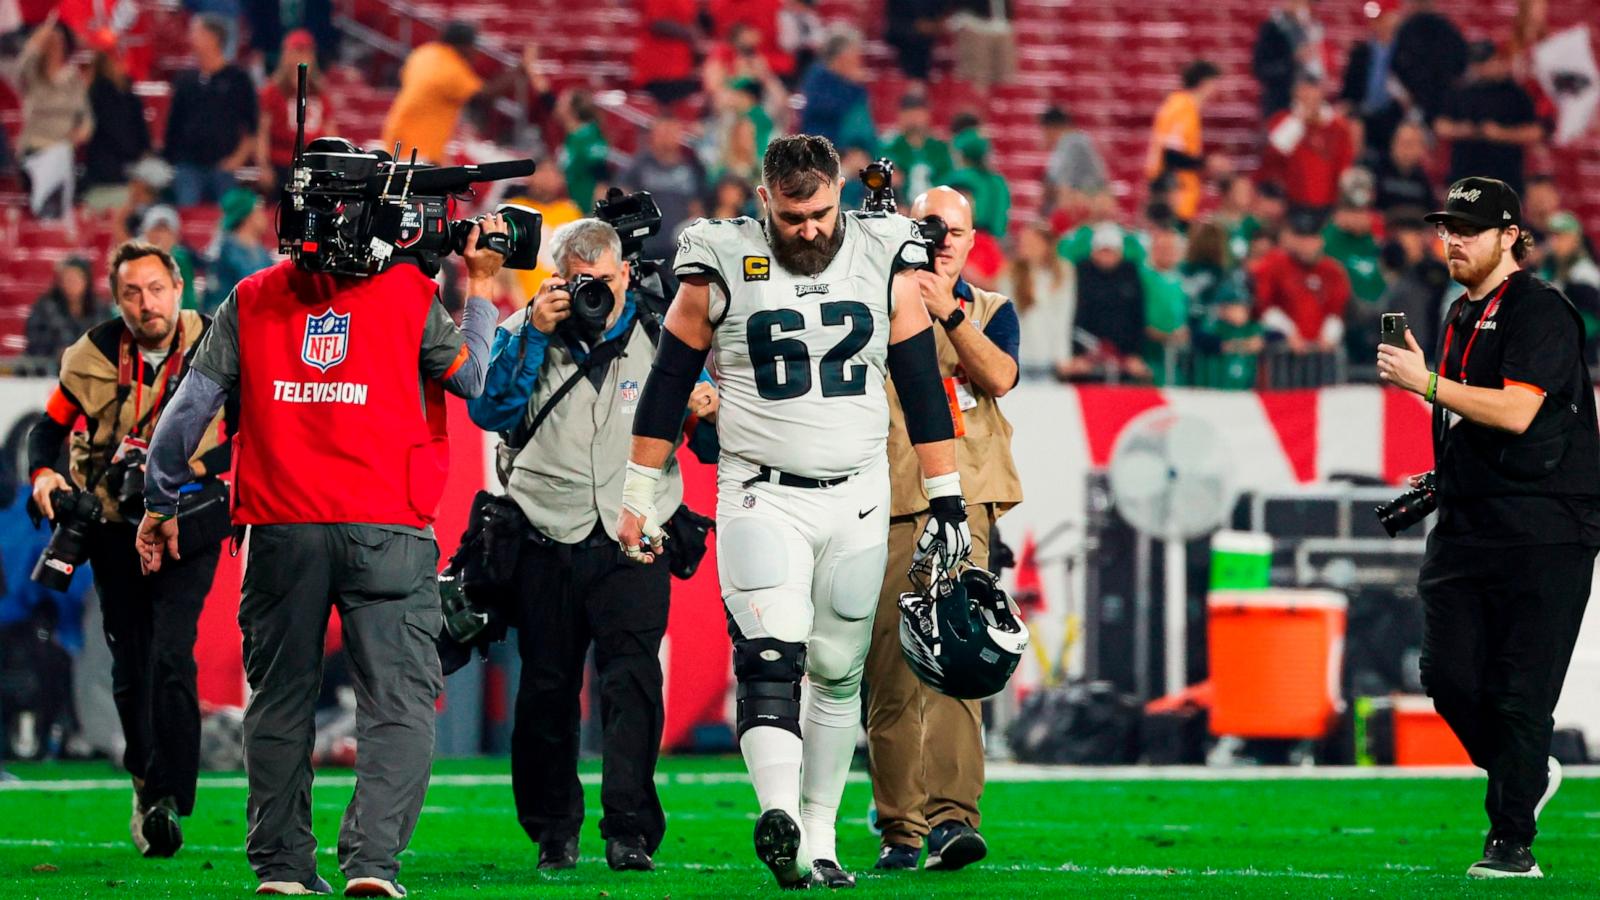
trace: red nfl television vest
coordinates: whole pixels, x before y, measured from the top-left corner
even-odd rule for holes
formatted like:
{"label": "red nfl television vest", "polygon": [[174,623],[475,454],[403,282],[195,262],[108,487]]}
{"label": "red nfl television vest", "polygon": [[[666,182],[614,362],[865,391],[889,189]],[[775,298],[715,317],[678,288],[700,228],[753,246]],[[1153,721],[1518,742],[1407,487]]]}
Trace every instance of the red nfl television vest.
{"label": "red nfl television vest", "polygon": [[345,278],[301,272],[286,260],[243,279],[237,287],[240,365],[240,432],[238,436],[234,519],[237,524],[364,523],[424,527],[433,521],[449,465],[442,387],[430,378],[424,382],[418,366],[425,323],[435,300],[435,284],[412,265],[397,265],[371,278]]}

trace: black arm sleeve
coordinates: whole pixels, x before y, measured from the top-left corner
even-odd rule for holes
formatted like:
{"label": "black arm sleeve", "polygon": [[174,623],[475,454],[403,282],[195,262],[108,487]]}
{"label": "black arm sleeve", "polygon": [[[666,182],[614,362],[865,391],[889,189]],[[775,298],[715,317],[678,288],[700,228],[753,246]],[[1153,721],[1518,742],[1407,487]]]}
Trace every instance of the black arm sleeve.
{"label": "black arm sleeve", "polygon": [[32,473],[44,468],[53,468],[60,457],[62,445],[70,434],[72,427],[61,425],[50,418],[48,414],[40,414],[29,433],[27,441],[27,470],[22,474],[25,479],[31,481]]}
{"label": "black arm sleeve", "polygon": [[1204,159],[1198,156],[1187,154],[1171,148],[1165,148],[1162,153],[1162,171],[1198,171],[1204,167]]}
{"label": "black arm sleeve", "polygon": [[913,445],[933,443],[953,439],[955,435],[949,403],[938,368],[936,342],[931,326],[906,339],[889,345],[887,362],[905,418],[908,437]]}
{"label": "black arm sleeve", "polygon": [[657,353],[643,388],[634,421],[633,435],[675,442],[683,425],[685,408],[705,363],[707,350],[692,348],[667,329],[663,328]]}

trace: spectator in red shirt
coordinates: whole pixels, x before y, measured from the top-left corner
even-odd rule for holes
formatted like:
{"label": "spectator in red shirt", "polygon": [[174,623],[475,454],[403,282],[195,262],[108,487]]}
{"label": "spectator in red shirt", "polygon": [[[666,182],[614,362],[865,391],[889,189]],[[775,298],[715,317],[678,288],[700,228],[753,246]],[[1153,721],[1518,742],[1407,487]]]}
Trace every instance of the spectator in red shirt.
{"label": "spectator in red shirt", "polygon": [[696,71],[698,47],[703,38],[698,24],[699,4],[696,0],[643,0],[644,31],[639,37],[633,57],[633,84],[647,91],[663,106],[669,106],[695,93],[701,85]]}
{"label": "spectator in red shirt", "polygon": [[1354,162],[1356,143],[1350,124],[1327,103],[1322,80],[1305,74],[1296,81],[1291,108],[1275,115],[1268,123],[1268,143],[1263,160],[1263,178],[1281,183],[1290,205],[1327,210],[1338,200],[1339,175]]}
{"label": "spectator in red shirt", "polygon": [[257,158],[267,160],[275,183],[283,184],[292,161],[296,131],[297,67],[301,62],[308,65],[305,139],[307,143],[318,137],[337,133],[330,100],[322,85],[321,76],[316,59],[316,46],[310,31],[298,28],[285,36],[278,66],[259,93],[260,123],[256,133],[260,145]]}
{"label": "spectator in red shirt", "polygon": [[736,23],[753,27],[760,34],[760,48],[772,72],[786,81],[795,75],[795,60],[779,44],[779,14],[784,4],[782,0],[710,0],[706,4],[707,13],[720,31],[719,36],[726,36]]}
{"label": "spectator in red shirt", "polygon": [[1344,332],[1343,316],[1351,295],[1350,283],[1342,265],[1324,254],[1323,215],[1316,210],[1300,209],[1290,214],[1288,231],[1283,235],[1282,246],[1267,253],[1256,265],[1253,275],[1258,317],[1269,332],[1279,333],[1294,353],[1328,352],[1338,347]]}

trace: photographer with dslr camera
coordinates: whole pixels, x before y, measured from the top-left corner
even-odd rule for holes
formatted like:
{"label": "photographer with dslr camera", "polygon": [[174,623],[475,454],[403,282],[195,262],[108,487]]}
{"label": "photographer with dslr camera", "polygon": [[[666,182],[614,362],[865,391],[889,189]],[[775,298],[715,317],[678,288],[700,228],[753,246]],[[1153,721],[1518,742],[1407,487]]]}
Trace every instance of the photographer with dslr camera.
{"label": "photographer with dslr camera", "polygon": [[[63,353],[59,383],[27,440],[36,511],[56,524],[56,533],[34,572],[35,581],[63,589],[79,564],[91,562],[112,660],[113,693],[126,742],[123,764],[133,777],[134,797],[130,832],[135,845],[145,857],[172,856],[183,842],[178,818],[192,813],[199,762],[200,718],[194,655],[198,619],[217,566],[223,531],[214,531],[203,550],[160,573],[143,578],[134,548],[135,523],[142,514],[147,441],[188,370],[186,355],[207,330],[210,321],[194,311],[178,310],[183,284],[173,257],[153,245],[129,240],[114,249],[110,262],[110,284],[120,315],[90,329]],[[213,477],[230,466],[220,414],[206,417],[204,434],[180,461],[206,496],[225,490]],[[70,434],[70,480],[52,467]],[[79,415],[88,421],[87,431],[71,434]]]}
{"label": "photographer with dslr camera", "polygon": [[[502,434],[498,471],[509,498],[490,499],[502,511],[484,544],[506,548],[500,557],[484,565],[488,579],[468,566],[462,576],[470,594],[476,588],[516,628],[521,667],[512,744],[512,778],[518,820],[539,849],[539,869],[566,869],[576,865],[585,804],[577,772],[579,703],[586,657],[592,644],[599,675],[604,762],[601,796],[607,863],[615,870],[650,870],[666,824],[653,779],[664,719],[659,650],[667,622],[670,587],[668,567],[631,561],[622,554],[609,512],[620,505],[640,390],[652,368],[654,323],[639,292],[629,289],[631,269],[616,229],[597,217],[566,223],[552,237],[551,255],[560,276],[545,280],[529,305],[506,320],[497,331],[485,392],[468,406],[474,423]],[[668,463],[655,495],[659,509],[679,509],[683,486],[675,462]],[[716,391],[702,382],[690,397],[687,412],[707,418],[717,410]]]}
{"label": "photographer with dslr camera", "polygon": [[[177,496],[190,474],[183,465],[226,392],[238,390],[241,425],[232,522],[248,528],[248,555],[239,610],[249,697],[244,720],[249,858],[262,894],[327,893],[330,887],[317,873],[311,804],[311,754],[327,624],[331,609],[338,608],[357,698],[359,727],[355,788],[336,843],[347,896],[400,897],[398,856],[412,835],[426,793],[435,738],[435,703],[444,683],[434,642],[443,625],[432,524],[449,466],[444,390],[470,399],[481,391],[496,310],[490,300],[501,263],[518,252],[502,215],[429,226],[430,233],[460,234],[468,299],[459,330],[437,297],[437,285],[420,266],[438,263],[435,255],[370,255],[366,249],[394,239],[386,220],[421,231],[429,220],[398,215],[428,205],[388,199],[389,161],[329,144],[328,154],[309,147],[282,204],[305,218],[280,218],[280,244],[292,257],[242,280],[222,304],[182,386],[152,439],[145,515],[137,538],[145,569],[158,573],[183,562],[186,525]],[[479,178],[473,172],[417,169],[412,185],[437,177]],[[370,209],[396,218],[365,218]]]}
{"label": "photographer with dslr camera", "polygon": [[1381,380],[1418,394],[1433,405],[1434,473],[1412,478],[1413,493],[1378,511],[1390,534],[1422,519],[1436,501],[1439,518],[1428,539],[1417,589],[1426,609],[1420,673],[1427,692],[1476,765],[1488,771],[1486,809],[1491,823],[1482,859],[1467,870],[1472,877],[1542,877],[1531,851],[1538,815],[1560,785],[1560,766],[1549,752],[1556,704],[1589,596],[1600,533],[1600,446],[1592,382],[1582,354],[1584,328],[1579,313],[1559,290],[1520,268],[1530,248],[1517,193],[1501,180],[1473,177],[1452,184],[1444,210],[1428,214],[1447,250],[1450,274],[1467,292],[1451,308],[1433,372],[1409,331],[1402,346],[1380,345],[1377,368]]}
{"label": "photographer with dslr camera", "polygon": [[[915,869],[924,843],[928,846],[925,868],[955,870],[984,858],[988,848],[978,830],[984,775],[981,701],[956,699],[931,689],[914,674],[901,652],[899,597],[908,587],[907,575],[930,504],[918,472],[898,391],[891,390],[889,443],[891,511],[888,556],[865,670],[868,692],[866,724],[875,804],[883,840],[875,868],[887,870]],[[996,519],[1023,499],[1020,480],[1010,451],[1011,426],[995,401],[1017,384],[1020,329],[1013,303],[1004,295],[972,287],[961,275],[975,237],[972,208],[960,192],[941,185],[916,198],[911,210],[932,246],[933,288],[921,294],[929,316],[939,327],[934,329],[940,373],[950,402],[956,438],[956,455],[972,539],[971,563],[982,568],[988,564],[990,532]]]}

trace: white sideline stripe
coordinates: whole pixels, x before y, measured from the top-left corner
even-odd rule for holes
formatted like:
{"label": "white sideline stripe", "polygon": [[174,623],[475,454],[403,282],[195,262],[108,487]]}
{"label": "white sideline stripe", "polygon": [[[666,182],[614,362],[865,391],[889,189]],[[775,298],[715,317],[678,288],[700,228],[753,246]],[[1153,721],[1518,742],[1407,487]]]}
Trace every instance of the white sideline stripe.
{"label": "white sideline stripe", "polygon": [[[994,867],[993,871],[1104,875],[1123,877],[1247,877],[1328,880],[1349,880],[1351,874],[1293,870],[1264,870],[1255,868],[1217,869],[1161,868],[1144,866],[1132,867],[1091,867],[1069,862],[1058,866],[1038,865],[1015,865]],[[0,846],[11,847],[118,850],[128,848],[126,842],[81,842],[38,839],[0,839]],[[698,871],[742,871],[750,869],[750,865],[658,862],[658,868]],[[1383,870],[1424,876],[1433,871],[1427,867],[1385,864]],[[206,852],[238,852],[240,846],[202,845],[185,845],[186,850]],[[319,848],[319,853],[332,856],[336,851],[336,847]],[[861,878],[874,879],[883,877],[869,872],[861,873]]]}
{"label": "white sideline stripe", "polygon": [[[1331,767],[1267,766],[1220,768],[1193,766],[1117,766],[1083,767],[991,763],[986,769],[986,780],[995,783],[1060,783],[1114,781],[1142,782],[1159,781],[1184,782],[1329,781],[1479,779],[1484,773],[1471,766],[1413,767]],[[130,781],[123,779],[70,779],[0,782],[0,793],[31,792],[80,792],[131,789]],[[662,784],[699,785],[746,784],[749,776],[742,771],[658,774],[655,780]],[[430,784],[444,787],[510,786],[510,774],[458,775],[433,775]],[[203,777],[199,783],[202,788],[247,788],[244,776]],[[1600,764],[1564,768],[1564,777],[1574,779],[1600,779]],[[356,779],[351,774],[328,775],[318,775],[314,783],[327,787],[353,787]],[[586,785],[600,785],[601,773],[582,773],[579,780]],[[850,783],[867,783],[867,773],[854,771],[849,774]]]}

